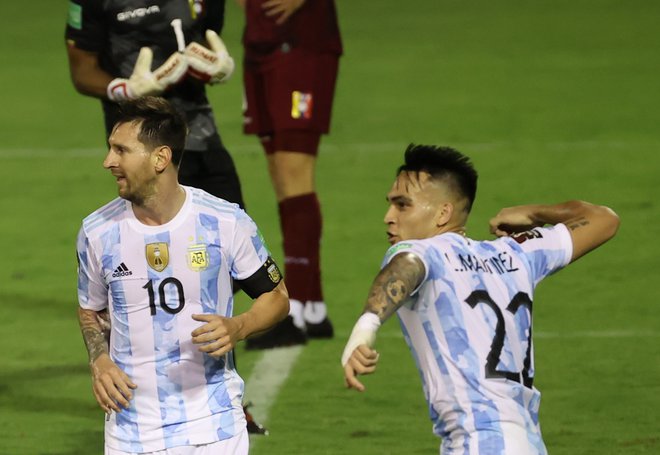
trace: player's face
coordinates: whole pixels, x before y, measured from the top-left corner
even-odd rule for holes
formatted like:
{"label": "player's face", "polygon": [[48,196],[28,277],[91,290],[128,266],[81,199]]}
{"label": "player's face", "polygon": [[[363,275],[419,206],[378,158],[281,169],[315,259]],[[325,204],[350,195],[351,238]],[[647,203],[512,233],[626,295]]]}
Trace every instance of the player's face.
{"label": "player's face", "polygon": [[118,124],[114,129],[109,138],[109,150],[103,164],[104,168],[108,169],[116,179],[118,187],[119,196],[139,205],[143,203],[147,198],[153,194],[157,174],[154,167],[154,153],[137,139],[140,131],[140,123],[136,122]]}
{"label": "player's face", "polygon": [[389,206],[384,219],[387,226],[388,241],[393,244],[404,240],[430,238],[438,233],[437,217],[438,209],[438,191],[437,184],[429,179],[429,174],[422,172],[418,173],[402,172],[398,176],[387,196]]}

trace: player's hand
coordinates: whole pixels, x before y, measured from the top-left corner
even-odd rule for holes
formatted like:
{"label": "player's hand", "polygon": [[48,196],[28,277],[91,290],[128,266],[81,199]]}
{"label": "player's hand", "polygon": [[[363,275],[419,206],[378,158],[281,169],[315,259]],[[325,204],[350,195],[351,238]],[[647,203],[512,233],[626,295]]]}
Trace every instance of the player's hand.
{"label": "player's hand", "polygon": [[180,82],[186,74],[188,67],[188,60],[180,53],[174,53],[159,67],[152,71],[153,53],[151,49],[147,47],[141,48],[132,73],[129,79],[121,78],[117,78],[110,82],[107,88],[107,95],[109,100],[116,101],[120,101],[128,99],[133,99],[149,95],[158,95],[165,91],[167,88]]}
{"label": "player's hand", "polygon": [[262,4],[262,8],[264,9],[266,16],[272,17],[277,16],[275,19],[276,24],[280,25],[287,21],[290,16],[304,4],[305,0],[267,0]]}
{"label": "player's hand", "polygon": [[91,365],[93,388],[93,392],[99,406],[108,414],[112,411],[118,412],[129,407],[129,402],[133,396],[132,390],[137,388],[137,385],[133,383],[129,377],[111,360],[107,353],[103,353]]}
{"label": "player's hand", "polygon": [[355,378],[359,374],[370,374],[374,372],[378,358],[378,353],[372,349],[376,338],[376,333],[381,323],[380,319],[376,314],[369,312],[365,312],[358,320],[355,325],[344,349],[341,359],[341,364],[344,369],[345,383],[348,388],[353,388],[359,391],[364,391],[365,387]]}
{"label": "player's hand", "polygon": [[227,81],[233,73],[235,66],[234,60],[229,54],[224,43],[218,35],[212,30],[206,30],[206,39],[211,49],[209,49],[195,42],[191,42],[185,49],[184,54],[188,62],[188,74],[209,84],[214,84]]}
{"label": "player's hand", "polygon": [[519,232],[523,232],[536,227],[542,226],[544,223],[537,221],[534,217],[534,205],[523,205],[512,207],[504,208],[494,217],[489,222],[490,232],[498,237],[507,236]]}
{"label": "player's hand", "polygon": [[372,349],[364,343],[355,348],[345,364],[344,365],[344,377],[346,387],[355,389],[361,392],[365,390],[365,386],[357,379],[357,375],[362,375],[371,374],[375,372],[379,356],[378,352]]}
{"label": "player's hand", "polygon": [[199,351],[206,353],[217,359],[218,359],[233,349],[238,341],[239,326],[237,322],[234,318],[228,318],[212,314],[192,314],[194,320],[207,323],[192,331],[192,343],[200,345]]}

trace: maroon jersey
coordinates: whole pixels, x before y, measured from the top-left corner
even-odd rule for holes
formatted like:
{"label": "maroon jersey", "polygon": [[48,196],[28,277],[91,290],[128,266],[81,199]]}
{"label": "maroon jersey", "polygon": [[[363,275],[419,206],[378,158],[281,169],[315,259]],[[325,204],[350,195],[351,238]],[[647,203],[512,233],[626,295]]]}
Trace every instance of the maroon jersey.
{"label": "maroon jersey", "polygon": [[270,17],[266,15],[262,7],[265,0],[246,0],[246,24],[243,37],[246,58],[253,59],[265,56],[279,48],[302,48],[314,52],[341,55],[342,51],[342,46],[334,0],[308,0],[281,25],[276,24],[276,17]]}

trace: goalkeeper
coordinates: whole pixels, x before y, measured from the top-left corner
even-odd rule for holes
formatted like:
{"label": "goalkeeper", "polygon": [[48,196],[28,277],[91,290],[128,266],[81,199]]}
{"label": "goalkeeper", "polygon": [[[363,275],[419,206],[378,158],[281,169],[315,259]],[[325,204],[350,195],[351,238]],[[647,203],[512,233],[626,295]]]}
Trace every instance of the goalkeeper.
{"label": "goalkeeper", "polygon": [[71,77],[76,90],[84,95],[100,98],[104,113],[106,133],[108,137],[116,120],[118,101],[149,95],[161,96],[169,100],[179,111],[184,113],[190,130],[179,172],[179,183],[200,188],[216,196],[244,206],[240,184],[233,161],[219,135],[213,113],[205,92],[206,86],[225,81],[232,75],[234,64],[219,36],[224,20],[224,1],[215,2],[171,0],[149,4],[138,0],[116,1],[71,0],[66,31],[66,42]]}

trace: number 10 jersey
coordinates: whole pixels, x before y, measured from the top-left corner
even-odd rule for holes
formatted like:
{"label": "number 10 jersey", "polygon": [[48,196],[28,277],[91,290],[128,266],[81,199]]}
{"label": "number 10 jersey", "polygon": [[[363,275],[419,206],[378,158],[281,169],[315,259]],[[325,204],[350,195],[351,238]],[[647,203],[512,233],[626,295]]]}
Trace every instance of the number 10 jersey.
{"label": "number 10 jersey", "polygon": [[242,407],[243,381],[235,370],[233,356],[229,354],[218,360],[198,351],[198,345],[193,345],[191,332],[205,323],[192,320],[192,314],[215,314],[231,318],[233,309],[232,279],[247,279],[260,268],[269,255],[255,224],[239,207],[194,188],[185,187],[186,201],[175,218],[162,226],[146,226],[135,218],[130,202],[117,198],[84,219],[77,243],[79,268],[78,279],[79,304],[83,308],[97,311],[108,308],[111,319],[110,357],[138,386],[128,409],[113,414],[106,424],[106,445],[127,452],[150,452],[183,445],[205,444],[232,437],[244,429],[245,421]]}

